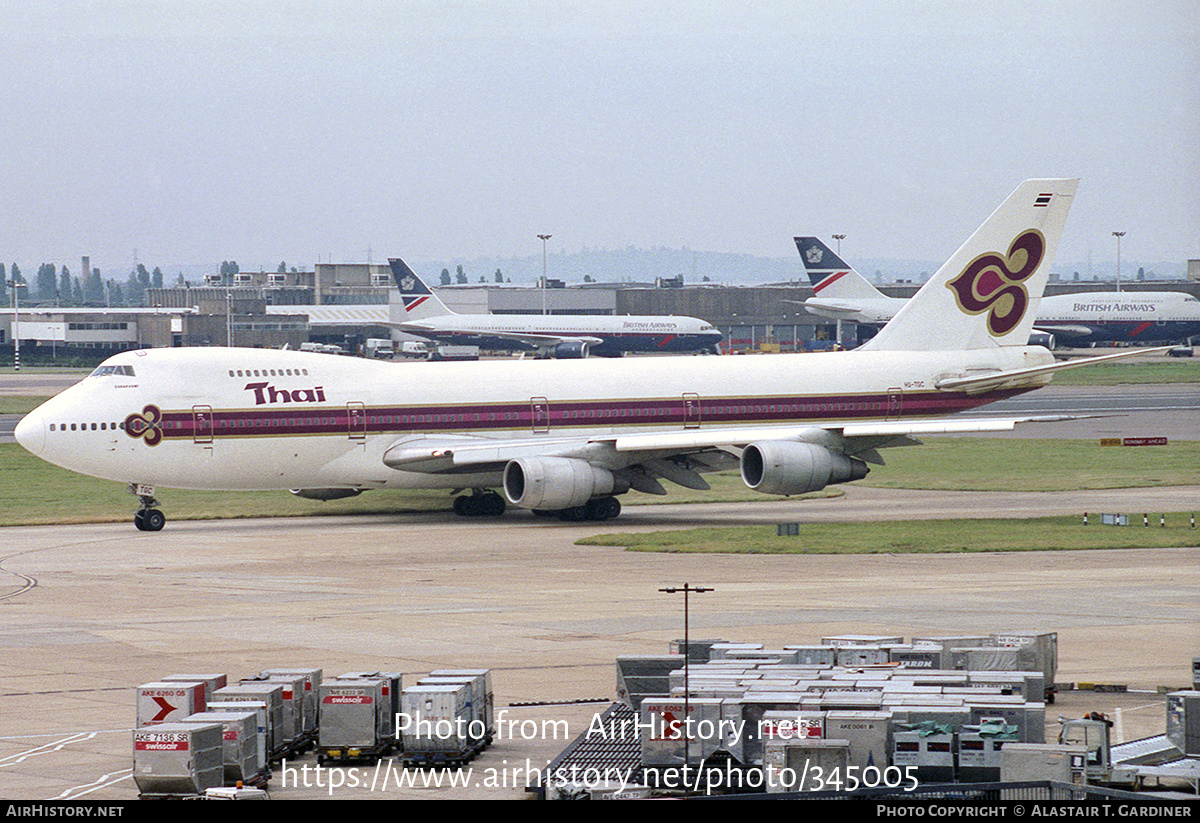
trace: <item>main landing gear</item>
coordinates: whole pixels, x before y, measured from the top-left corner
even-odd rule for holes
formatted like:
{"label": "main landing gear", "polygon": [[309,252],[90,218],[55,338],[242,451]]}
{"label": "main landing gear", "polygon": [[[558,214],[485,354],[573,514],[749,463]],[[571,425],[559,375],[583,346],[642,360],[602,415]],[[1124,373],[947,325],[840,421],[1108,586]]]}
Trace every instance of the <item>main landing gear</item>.
{"label": "main landing gear", "polygon": [[151,495],[138,495],[142,505],[134,515],[134,526],[139,530],[156,532],[162,530],[165,524],[165,515],[155,506],[162,505]]}
{"label": "main landing gear", "polygon": [[476,489],[468,496],[459,496],[455,498],[453,506],[455,513],[461,516],[484,516],[497,517],[503,514],[507,505],[505,499],[495,491]]}
{"label": "main landing gear", "polygon": [[564,521],[570,522],[593,521],[601,521],[615,518],[621,513],[621,503],[616,497],[600,497],[589,500],[586,504],[557,511],[541,510],[534,510],[535,516],[547,517],[555,516]]}

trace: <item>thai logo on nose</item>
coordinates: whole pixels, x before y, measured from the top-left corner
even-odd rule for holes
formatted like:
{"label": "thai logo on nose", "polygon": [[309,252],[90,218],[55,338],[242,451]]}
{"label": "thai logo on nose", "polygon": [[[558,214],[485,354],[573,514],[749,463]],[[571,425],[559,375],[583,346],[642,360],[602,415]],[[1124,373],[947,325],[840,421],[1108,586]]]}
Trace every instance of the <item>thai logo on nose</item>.
{"label": "thai logo on nose", "polygon": [[125,432],[131,437],[144,439],[148,446],[156,446],[163,438],[161,426],[162,416],[161,410],[153,405],[146,405],[141,414],[134,413],[127,416],[124,422]]}
{"label": "thai logo on nose", "polygon": [[946,286],[954,292],[957,304],[962,311],[975,316],[988,311],[987,325],[990,335],[998,337],[1007,334],[1019,324],[1028,307],[1029,297],[1024,283],[1037,269],[1044,255],[1045,238],[1037,229],[1030,229],[1017,237],[1010,246],[1006,257],[992,251],[979,256]]}

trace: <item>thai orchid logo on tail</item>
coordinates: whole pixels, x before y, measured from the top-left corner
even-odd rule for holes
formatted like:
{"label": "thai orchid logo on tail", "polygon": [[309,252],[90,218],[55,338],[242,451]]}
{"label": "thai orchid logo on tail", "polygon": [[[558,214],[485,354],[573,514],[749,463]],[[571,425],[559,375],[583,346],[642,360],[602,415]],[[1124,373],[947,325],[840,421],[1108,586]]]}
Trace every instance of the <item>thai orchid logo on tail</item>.
{"label": "thai orchid logo on tail", "polygon": [[1030,229],[1015,239],[1009,248],[1006,257],[994,252],[982,254],[965,267],[962,273],[946,284],[954,293],[957,304],[963,312],[973,315],[989,312],[987,327],[990,334],[995,337],[1004,336],[1019,324],[1029,305],[1029,295],[1024,283],[1038,268],[1043,258],[1046,245],[1045,237],[1037,229]]}
{"label": "thai orchid logo on tail", "polygon": [[144,439],[148,446],[156,446],[162,439],[163,435],[161,427],[162,419],[162,411],[155,405],[146,405],[141,414],[134,413],[127,416],[124,422],[125,433],[131,437]]}

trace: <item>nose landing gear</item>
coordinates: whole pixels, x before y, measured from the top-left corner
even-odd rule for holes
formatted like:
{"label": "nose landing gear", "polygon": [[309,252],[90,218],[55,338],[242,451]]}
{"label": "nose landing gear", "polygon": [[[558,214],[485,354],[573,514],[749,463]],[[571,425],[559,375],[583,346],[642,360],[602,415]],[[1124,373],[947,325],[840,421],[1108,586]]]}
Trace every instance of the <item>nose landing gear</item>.
{"label": "nose landing gear", "polygon": [[131,491],[139,497],[142,506],[134,514],[134,523],[136,528],[141,531],[149,531],[156,532],[162,530],[165,524],[165,515],[156,507],[161,505],[155,498],[153,494],[153,487],[131,484]]}

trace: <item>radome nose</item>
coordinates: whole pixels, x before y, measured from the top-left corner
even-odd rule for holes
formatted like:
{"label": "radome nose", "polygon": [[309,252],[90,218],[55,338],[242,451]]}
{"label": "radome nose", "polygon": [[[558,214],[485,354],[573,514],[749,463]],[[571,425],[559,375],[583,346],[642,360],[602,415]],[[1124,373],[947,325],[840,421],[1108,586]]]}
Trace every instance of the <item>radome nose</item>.
{"label": "radome nose", "polygon": [[36,411],[26,415],[17,423],[14,433],[15,438],[19,444],[35,455],[41,455],[45,448],[46,426],[43,415]]}

